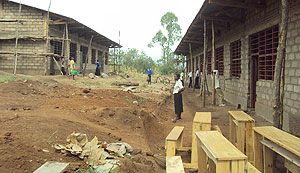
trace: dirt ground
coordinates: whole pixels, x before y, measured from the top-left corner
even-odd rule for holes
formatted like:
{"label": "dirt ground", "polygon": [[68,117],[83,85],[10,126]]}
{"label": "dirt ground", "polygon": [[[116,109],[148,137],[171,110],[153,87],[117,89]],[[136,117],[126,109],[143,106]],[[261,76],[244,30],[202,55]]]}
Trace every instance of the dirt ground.
{"label": "dirt ground", "polygon": [[[224,135],[228,136],[228,118],[227,111],[236,109],[232,106],[217,107],[209,104],[206,108],[200,108],[201,103],[198,91],[186,90],[183,95],[184,107],[183,120],[175,124],[170,121],[174,117],[173,104],[173,99],[168,91],[164,91],[169,85],[160,84],[146,85],[142,76],[136,76],[128,79],[118,76],[113,76],[108,79],[100,79],[78,78],[74,81],[63,76],[37,77],[23,76],[18,80],[0,82],[0,172],[32,172],[38,168],[47,161],[57,161],[70,163],[69,173],[85,166],[85,162],[76,157],[71,157],[56,152],[51,145],[66,143],[66,136],[75,131],[87,134],[90,140],[96,135],[100,141],[105,141],[109,143],[121,141],[129,143],[134,149],[133,158],[126,158],[121,160],[120,172],[166,172],[154,160],[150,153],[164,155],[165,138],[175,125],[185,126],[184,135],[184,146],[191,146],[192,124],[193,114],[200,111],[212,111],[212,123],[220,126]],[[118,87],[111,85],[115,81],[128,81],[140,83],[137,93],[129,93]],[[189,155],[184,157],[184,162],[189,162]],[[259,123],[265,124],[264,120],[258,119]]]}

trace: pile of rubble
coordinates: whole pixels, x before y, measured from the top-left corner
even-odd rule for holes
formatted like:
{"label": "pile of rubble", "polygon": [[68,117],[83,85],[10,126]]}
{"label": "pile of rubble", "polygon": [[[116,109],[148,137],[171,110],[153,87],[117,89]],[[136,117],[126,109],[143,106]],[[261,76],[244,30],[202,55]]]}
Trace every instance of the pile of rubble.
{"label": "pile of rubble", "polygon": [[67,137],[67,145],[56,144],[53,146],[57,152],[64,153],[68,155],[76,156],[82,159],[87,160],[87,164],[91,166],[95,169],[100,171],[103,170],[110,170],[118,168],[118,162],[117,157],[124,157],[125,154],[133,153],[133,148],[127,143],[112,143],[108,144],[105,142],[100,142],[96,136],[89,142],[86,134],[78,133],[74,132]]}

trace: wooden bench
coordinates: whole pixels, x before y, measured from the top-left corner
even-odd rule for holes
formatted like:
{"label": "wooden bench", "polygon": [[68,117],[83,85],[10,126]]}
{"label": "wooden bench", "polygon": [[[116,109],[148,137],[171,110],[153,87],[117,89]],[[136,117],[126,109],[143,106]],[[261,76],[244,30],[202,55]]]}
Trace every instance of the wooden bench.
{"label": "wooden bench", "polygon": [[180,126],[175,126],[166,138],[166,156],[175,156],[177,147],[178,148],[181,148],[183,145],[183,133],[184,127]]}
{"label": "wooden bench", "polygon": [[217,173],[242,173],[245,171],[245,167],[247,156],[236,148],[236,147],[221,134],[217,131],[204,131],[200,132],[196,132],[198,149],[198,173],[216,172]]}
{"label": "wooden bench", "polygon": [[166,158],[166,173],[184,173],[184,168],[182,162],[182,160],[180,156],[170,156]]}
{"label": "wooden bench", "polygon": [[259,171],[267,173],[273,172],[273,156],[274,152],[285,158],[285,166],[289,172],[300,172],[300,139],[288,133],[276,128],[272,126],[266,126],[262,127],[253,127],[253,137],[254,159],[254,165]]}
{"label": "wooden bench", "polygon": [[[242,111],[228,111],[229,115],[229,139],[237,148],[248,156],[248,160],[253,163],[253,148],[252,144],[253,144],[252,128],[253,128],[255,124],[255,120],[250,116],[244,112]],[[246,145],[246,152],[245,149],[245,143]]]}
{"label": "wooden bench", "polygon": [[[166,144],[167,156],[175,156],[177,150],[178,151],[187,152],[191,151],[191,163],[183,163],[184,168],[198,168],[197,153],[197,143],[196,139],[195,132],[204,131],[210,131],[211,129],[211,112],[196,112],[193,120],[192,141],[192,147],[182,147],[183,139],[182,135],[183,127],[177,127],[179,126],[174,127],[172,131],[169,134],[166,139]],[[219,129],[220,130],[217,126],[216,128],[217,130]],[[175,145],[176,142],[176,147]]]}

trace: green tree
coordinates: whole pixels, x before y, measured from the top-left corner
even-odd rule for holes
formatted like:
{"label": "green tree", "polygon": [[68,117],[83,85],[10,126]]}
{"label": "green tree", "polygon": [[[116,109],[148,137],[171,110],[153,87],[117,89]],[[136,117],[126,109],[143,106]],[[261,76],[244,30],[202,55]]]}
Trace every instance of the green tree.
{"label": "green tree", "polygon": [[127,71],[128,68],[133,68],[133,65],[135,60],[139,55],[139,51],[137,49],[133,48],[134,49],[129,49],[123,54],[122,63],[125,67]]}
{"label": "green tree", "polygon": [[132,69],[136,69],[137,71],[142,73],[147,71],[145,70],[148,68],[155,68],[156,64],[151,57],[147,56],[145,52],[142,51],[141,54],[137,49],[133,48],[131,48],[129,49],[121,55],[123,57],[119,58],[122,60],[122,65],[127,69],[125,70]]}
{"label": "green tree", "polygon": [[[160,45],[162,52],[162,56],[158,61],[160,65],[159,68],[161,73],[163,74],[167,74],[175,72],[176,70],[175,62],[174,61],[175,57],[172,50],[172,46],[178,41],[182,38],[181,33],[182,29],[178,23],[178,19],[176,15],[172,12],[168,12],[164,15],[163,15],[160,22],[163,29],[163,31],[160,29],[152,39],[152,42],[148,44],[148,47],[153,47],[155,43],[156,45],[157,43]],[[166,35],[162,32],[165,31]]]}

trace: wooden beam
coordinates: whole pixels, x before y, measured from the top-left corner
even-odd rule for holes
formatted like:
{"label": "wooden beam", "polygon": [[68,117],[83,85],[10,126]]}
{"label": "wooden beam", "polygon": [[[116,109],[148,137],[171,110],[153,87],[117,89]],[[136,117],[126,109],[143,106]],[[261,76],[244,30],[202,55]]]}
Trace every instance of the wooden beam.
{"label": "wooden beam", "polygon": [[69,24],[73,24],[77,22],[71,21],[67,21],[55,22],[56,21],[48,23],[51,25],[60,25]]}
{"label": "wooden beam", "polygon": [[[212,35],[212,40],[211,38],[212,46],[212,50],[211,54],[212,53],[211,57],[212,59],[212,70],[214,70],[215,70],[215,57],[216,59],[215,54],[215,35],[214,24],[214,20],[213,22],[212,20],[211,25],[212,31],[211,29]],[[212,73],[213,78],[212,81],[212,104],[214,105],[216,104],[215,91],[215,75],[214,71]]]}
{"label": "wooden beam", "polygon": [[203,41],[197,40],[192,40],[184,39],[186,40],[182,40],[187,43],[192,43],[199,44],[203,45]]}
{"label": "wooden beam", "polygon": [[[200,91],[202,95],[202,107],[205,107],[206,106],[205,101],[205,83],[206,75],[207,59],[207,32],[206,25],[207,21],[205,19],[204,21],[204,56],[203,65],[202,80],[201,82],[202,84],[200,88]],[[200,74],[200,71],[199,72]]]}
{"label": "wooden beam", "polygon": [[16,74],[17,65],[18,53],[18,47],[19,31],[19,22],[20,14],[22,9],[22,5],[20,2],[19,7],[19,9],[17,18],[16,33],[15,47],[15,51],[14,64],[13,74]]}
{"label": "wooden beam", "polygon": [[248,8],[261,9],[265,8],[265,5],[254,3],[249,3],[234,1],[230,0],[232,1],[210,0],[209,3],[212,4],[220,6],[230,7],[239,8],[250,9]]}
{"label": "wooden beam", "polygon": [[85,76],[86,68],[88,61],[88,59],[91,53],[90,49],[91,49],[93,38],[95,36],[92,35],[90,39],[90,42],[89,42],[87,54],[85,58],[85,64],[83,74],[83,78]]}
{"label": "wooden beam", "polygon": [[16,19],[0,19],[0,22],[17,22],[21,23],[26,22],[42,22],[45,20],[33,19],[18,19],[20,20]]}
{"label": "wooden beam", "polygon": [[242,20],[241,18],[234,18],[223,16],[211,16],[205,15],[201,17],[203,18],[201,19],[214,21],[229,22],[234,21],[236,22],[240,22],[241,24]]}

